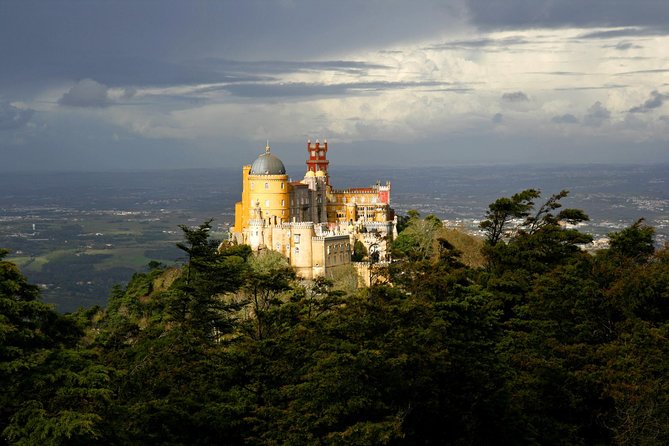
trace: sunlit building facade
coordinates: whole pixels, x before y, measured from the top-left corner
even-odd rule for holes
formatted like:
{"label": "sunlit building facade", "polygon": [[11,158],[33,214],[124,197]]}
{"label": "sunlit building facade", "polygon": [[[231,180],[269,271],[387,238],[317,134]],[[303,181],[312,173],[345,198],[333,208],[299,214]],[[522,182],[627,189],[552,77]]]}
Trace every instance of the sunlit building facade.
{"label": "sunlit building facade", "polygon": [[391,187],[389,182],[362,188],[334,189],[330,183],[327,140],[321,144],[318,140],[314,143],[307,141],[306,171],[302,180],[290,181],[283,162],[270,151],[269,143],[253,163],[242,167],[242,198],[235,206],[235,224],[231,231],[231,240],[250,245],[254,250],[271,249],[284,255],[300,277],[310,279],[327,274],[334,269],[350,264],[355,241],[361,241],[372,258],[382,261],[388,260],[390,243],[396,235],[396,218],[390,205]]}

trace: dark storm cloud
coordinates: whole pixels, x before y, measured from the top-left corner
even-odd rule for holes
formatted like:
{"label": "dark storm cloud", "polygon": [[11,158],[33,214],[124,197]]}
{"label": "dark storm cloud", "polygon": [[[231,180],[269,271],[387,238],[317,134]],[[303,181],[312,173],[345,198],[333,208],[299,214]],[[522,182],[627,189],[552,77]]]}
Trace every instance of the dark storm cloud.
{"label": "dark storm cloud", "polygon": [[575,124],[579,122],[578,118],[571,114],[565,114],[558,116],[554,116],[551,120],[551,122],[559,124]]}
{"label": "dark storm cloud", "polygon": [[[242,60],[311,60],[360,48],[377,48],[408,40],[416,40],[427,37],[449,25],[456,26],[460,13],[458,7],[435,0],[416,2],[401,2],[302,0],[275,2],[248,0],[242,2],[214,1],[185,2],[181,0],[93,2],[66,0],[56,2],[26,1],[4,2],[0,8],[0,54],[0,88],[52,80],[63,81],[90,78],[109,86],[197,84],[259,79],[231,79],[223,66],[201,63],[206,57]],[[239,64],[234,68],[248,68],[250,72],[313,69],[348,70],[357,71],[371,68],[365,64],[334,61],[306,66],[276,63],[253,68]]]}
{"label": "dark storm cloud", "polygon": [[590,0],[586,1],[580,0],[503,0],[499,1],[481,0],[469,0],[466,2],[472,22],[482,28],[502,29],[515,28],[557,27],[574,26],[580,27],[603,26],[649,26],[658,25],[665,28],[669,20],[669,9],[666,0],[644,0],[628,1]]}
{"label": "dark storm cloud", "polygon": [[0,130],[13,130],[24,126],[30,119],[35,111],[28,109],[20,109],[9,104],[0,102]]}
{"label": "dark storm cloud", "polygon": [[[293,98],[315,96],[336,96],[374,93],[391,90],[418,89],[425,87],[448,87],[451,83],[433,82],[360,82],[335,84],[305,83],[300,82],[268,84],[256,83],[226,85],[218,87],[208,87],[198,91],[225,90],[238,97],[255,98]],[[454,91],[463,91],[463,88],[457,87]]]}
{"label": "dark storm cloud", "polygon": [[642,104],[634,107],[629,110],[629,112],[634,113],[645,113],[661,107],[665,99],[669,99],[669,94],[662,94],[657,91],[653,91],[650,95],[651,97]]}
{"label": "dark storm cloud", "polygon": [[589,108],[587,112],[583,118],[583,122],[586,126],[595,127],[600,127],[604,123],[609,120],[611,114],[609,110],[598,101]]}
{"label": "dark storm cloud", "polygon": [[525,102],[529,101],[529,98],[526,94],[521,91],[515,91],[517,92],[504,93],[501,98],[502,98],[502,101],[507,102],[517,103],[520,102]]}
{"label": "dark storm cloud", "polygon": [[59,104],[62,105],[76,107],[105,107],[111,104],[108,94],[108,88],[104,85],[97,82],[91,79],[83,79],[75,85],[58,100]]}

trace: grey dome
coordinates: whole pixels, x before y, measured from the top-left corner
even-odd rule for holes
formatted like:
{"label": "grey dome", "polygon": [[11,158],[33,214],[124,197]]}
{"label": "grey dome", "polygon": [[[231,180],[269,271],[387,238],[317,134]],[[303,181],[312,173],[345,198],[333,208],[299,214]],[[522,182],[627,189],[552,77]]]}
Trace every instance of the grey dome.
{"label": "grey dome", "polygon": [[266,153],[260,155],[253,163],[250,172],[251,175],[281,175],[286,173],[285,166],[281,160],[267,151]]}

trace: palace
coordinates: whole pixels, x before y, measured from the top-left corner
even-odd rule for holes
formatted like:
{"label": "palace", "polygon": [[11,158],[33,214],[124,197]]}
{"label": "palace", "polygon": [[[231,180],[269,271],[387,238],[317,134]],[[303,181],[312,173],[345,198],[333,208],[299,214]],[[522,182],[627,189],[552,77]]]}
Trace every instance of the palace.
{"label": "palace", "polygon": [[[334,189],[330,183],[327,140],[321,144],[318,140],[314,143],[307,142],[307,168],[303,179],[299,181],[290,181],[282,161],[272,153],[268,144],[252,165],[245,165],[242,169],[242,198],[235,206],[235,223],[230,235],[232,240],[250,245],[253,250],[271,249],[284,255],[300,277],[307,279],[327,275],[336,269],[351,264],[351,258],[356,240],[364,245],[370,257],[376,261],[389,261],[389,245],[396,235],[396,218],[390,204],[390,182],[361,188]],[[370,265],[356,264],[359,269]]]}

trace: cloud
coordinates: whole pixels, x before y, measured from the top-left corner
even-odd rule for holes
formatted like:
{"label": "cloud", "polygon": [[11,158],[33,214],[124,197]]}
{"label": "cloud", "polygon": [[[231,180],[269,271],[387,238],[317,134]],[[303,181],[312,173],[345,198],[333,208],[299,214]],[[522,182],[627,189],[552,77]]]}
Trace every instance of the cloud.
{"label": "cloud", "polygon": [[30,109],[20,109],[8,103],[0,103],[0,130],[10,130],[17,129],[25,125],[33,115],[34,111]]}
{"label": "cloud", "polygon": [[508,0],[491,2],[490,0],[467,0],[466,4],[472,22],[482,28],[504,29],[513,28],[536,28],[540,27],[561,28],[569,26],[579,27],[612,26],[641,27],[648,26],[665,26],[669,18],[669,10],[666,6],[666,2],[661,0],[645,0],[627,1],[591,0],[586,1],[580,0]]}
{"label": "cloud", "polygon": [[651,98],[647,100],[641,105],[633,107],[628,112],[635,113],[645,113],[662,106],[665,99],[669,99],[669,94],[663,94],[656,91],[651,91]]}
{"label": "cloud", "polygon": [[578,118],[571,114],[564,114],[560,116],[554,116],[551,120],[551,122],[559,124],[575,124],[579,122]]}
{"label": "cloud", "polygon": [[493,123],[498,124],[503,122],[503,114],[499,113],[496,113],[491,119]]}
{"label": "cloud", "polygon": [[110,101],[107,87],[91,79],[83,79],[75,85],[58,100],[59,104],[62,105],[76,107],[105,107],[109,105]]}
{"label": "cloud", "polygon": [[669,69],[649,69],[647,70],[640,70],[615,73],[615,75],[626,75],[645,74],[653,74],[669,72]]}
{"label": "cloud", "polygon": [[625,51],[631,49],[640,49],[643,47],[640,45],[638,45],[631,42],[620,42],[614,45],[605,45],[602,47],[607,48],[615,48],[616,50]]}
{"label": "cloud", "polygon": [[553,89],[556,91],[573,91],[592,90],[615,89],[627,88],[629,85],[613,84],[606,84],[599,86],[581,86],[559,87]]}
{"label": "cloud", "polygon": [[601,126],[604,122],[608,121],[611,115],[610,111],[598,101],[589,108],[583,119],[584,125],[592,127],[597,127]]}
{"label": "cloud", "polygon": [[493,38],[489,37],[467,40],[453,40],[425,48],[431,50],[443,50],[466,49],[484,49],[492,47],[505,47],[529,44],[531,41],[519,36],[508,36],[510,37]]}
{"label": "cloud", "polygon": [[225,85],[214,87],[206,87],[206,91],[211,91],[215,89],[227,91],[237,97],[258,98],[298,97],[355,95],[375,93],[392,90],[400,90],[424,88],[445,87],[439,91],[454,91],[459,92],[472,90],[465,87],[448,88],[453,84],[442,82],[427,81],[423,82],[357,82],[333,84],[299,82],[279,83],[248,83]]}
{"label": "cloud", "polygon": [[134,97],[137,93],[137,89],[133,87],[125,87],[121,96],[124,99],[130,99]]}
{"label": "cloud", "polygon": [[667,35],[669,32],[666,28],[658,27],[624,27],[626,28],[621,28],[606,30],[593,31],[582,34],[577,37],[577,39],[607,39],[623,37],[632,37],[655,36]]}
{"label": "cloud", "polygon": [[307,61],[285,60],[286,61],[272,60],[242,61],[237,60],[210,58],[206,58],[201,61],[194,62],[205,67],[217,70],[222,70],[229,73],[258,74],[279,74],[303,72],[316,71],[325,71],[340,72],[352,74],[364,74],[373,69],[388,69],[392,67],[380,64],[375,64],[361,61],[343,60],[323,60]]}
{"label": "cloud", "polygon": [[528,102],[529,98],[526,94],[521,91],[515,91],[517,92],[505,93],[502,96],[502,101],[507,102],[515,103],[522,102]]}

